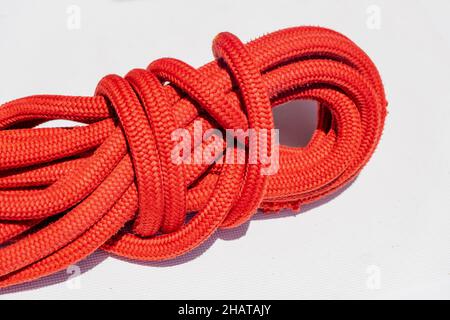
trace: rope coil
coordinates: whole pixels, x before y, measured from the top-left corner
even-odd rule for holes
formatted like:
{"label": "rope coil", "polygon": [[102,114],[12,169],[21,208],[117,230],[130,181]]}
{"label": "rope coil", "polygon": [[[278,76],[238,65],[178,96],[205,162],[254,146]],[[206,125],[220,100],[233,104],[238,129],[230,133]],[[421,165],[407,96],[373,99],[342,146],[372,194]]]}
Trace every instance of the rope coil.
{"label": "rope coil", "polygon": [[[327,29],[315,27],[298,27],[278,31],[244,44],[231,33],[221,33],[213,41],[213,52],[216,60],[196,69],[178,60],[166,58],[153,61],[146,70],[134,69],[123,78],[116,75],[108,75],[100,81],[94,97],[83,97],[44,95],[27,97],[4,104],[0,109],[0,288],[32,280],[58,271],[80,260],[100,248],[128,258],[144,260],[160,260],[174,258],[195,248],[219,228],[235,227],[246,221],[260,208],[266,211],[294,208],[316,200],[341,188],[357,175],[373,153],[382,133],[387,104],[381,80],[376,68],[366,54],[345,36]],[[192,131],[194,122],[199,121],[203,128],[270,130],[274,128],[272,108],[294,99],[314,99],[320,104],[317,128],[307,148],[279,147],[279,171],[273,176],[261,175],[261,164],[174,164],[170,157],[174,144],[170,134],[179,127]],[[64,119],[82,122],[88,125],[69,128],[34,128],[38,124],[55,119]],[[186,215],[191,212],[195,213],[190,220]]]}

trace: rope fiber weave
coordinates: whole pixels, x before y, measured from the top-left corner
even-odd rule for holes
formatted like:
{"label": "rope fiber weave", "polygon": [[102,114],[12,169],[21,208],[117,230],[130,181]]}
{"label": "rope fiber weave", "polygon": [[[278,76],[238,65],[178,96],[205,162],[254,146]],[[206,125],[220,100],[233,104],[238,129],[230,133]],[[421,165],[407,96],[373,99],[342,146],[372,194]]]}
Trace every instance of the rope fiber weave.
{"label": "rope fiber weave", "polygon": [[[152,62],[146,70],[134,69],[123,78],[116,75],[108,75],[101,80],[93,97],[42,95],[26,97],[6,103],[0,109],[0,287],[6,287],[49,275],[81,260],[99,248],[127,258],[154,261],[174,258],[194,249],[219,228],[236,227],[251,218],[258,208],[272,213],[284,208],[298,209],[301,205],[315,201],[337,190],[355,178],[373,153],[382,133],[387,104],[381,79],[374,65],[365,53],[350,40],[337,32],[319,27],[296,27],[278,31],[244,44],[231,33],[221,33],[213,41],[214,61],[196,69],[176,59],[165,58]],[[305,148],[280,146],[278,173],[268,176],[260,174],[261,164],[174,164],[170,157],[174,144],[170,134],[178,128],[185,128],[192,132],[194,122],[199,120],[204,130],[213,128],[274,129],[272,108],[295,99],[312,99],[318,102],[318,124],[310,142]],[[64,119],[87,124],[70,128],[35,128],[40,124],[53,119]]]}

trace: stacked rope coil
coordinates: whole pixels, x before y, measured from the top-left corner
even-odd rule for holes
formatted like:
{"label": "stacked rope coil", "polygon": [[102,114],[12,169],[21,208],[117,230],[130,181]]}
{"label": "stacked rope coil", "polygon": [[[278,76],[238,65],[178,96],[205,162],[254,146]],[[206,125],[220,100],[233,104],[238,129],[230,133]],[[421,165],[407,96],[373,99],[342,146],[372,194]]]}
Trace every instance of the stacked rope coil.
{"label": "stacked rope coil", "polygon": [[[220,33],[213,41],[214,61],[196,69],[179,60],[166,58],[154,61],[145,69],[134,69],[124,77],[109,75],[101,80],[93,97],[42,95],[18,99],[0,106],[0,288],[39,278],[53,273],[79,261],[99,248],[127,258],[154,261],[174,258],[195,248],[219,228],[233,228],[250,219],[257,209],[276,212],[284,208],[296,209],[303,204],[315,201],[337,190],[355,178],[373,153],[382,133],[387,104],[381,79],[374,65],[364,52],[345,36],[331,30],[315,27],[297,27],[274,32],[245,44],[230,33]],[[295,99],[314,99],[319,105],[317,127],[308,145],[303,148],[279,146],[279,171],[273,175],[261,175],[261,163],[230,164],[226,162],[210,164],[175,164],[170,157],[174,144],[170,134],[179,127],[193,131],[193,123],[198,120],[204,128],[269,130],[274,128],[272,108]],[[69,128],[35,128],[39,124],[54,119],[64,119],[82,122],[88,125]]]}

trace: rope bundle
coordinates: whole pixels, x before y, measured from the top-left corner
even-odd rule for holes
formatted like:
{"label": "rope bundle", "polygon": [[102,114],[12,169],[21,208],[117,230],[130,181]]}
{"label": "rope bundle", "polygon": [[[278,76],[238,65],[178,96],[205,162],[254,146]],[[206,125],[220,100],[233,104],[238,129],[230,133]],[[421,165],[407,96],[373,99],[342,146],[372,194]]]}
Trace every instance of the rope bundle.
{"label": "rope bundle", "polygon": [[[176,59],[161,59],[154,62],[145,70],[135,69],[123,78],[115,75],[106,76],[99,84],[94,97],[80,97],[45,95],[23,98],[4,104],[0,109],[0,272],[0,288],[38,278],[58,271],[82,259],[99,248],[130,258],[144,260],[159,260],[173,258],[191,250],[204,241],[220,227],[227,228],[234,227],[248,220],[258,208],[268,211],[277,211],[283,208],[297,208],[302,204],[312,202],[340,188],[354,178],[371,156],[380,138],[386,113],[386,103],[382,83],[375,67],[366,54],[347,38],[331,30],[314,27],[299,27],[274,32],[244,45],[233,34],[221,33],[214,39],[213,50],[216,60],[196,70]],[[319,102],[318,126],[307,148],[280,147],[279,171],[273,176],[260,175],[261,164],[174,164],[170,157],[174,144],[170,134],[179,127],[193,131],[193,123],[199,120],[204,128],[273,129],[272,108],[294,99],[313,99]],[[38,124],[54,119],[64,119],[82,122],[88,125],[69,128],[33,128]]]}

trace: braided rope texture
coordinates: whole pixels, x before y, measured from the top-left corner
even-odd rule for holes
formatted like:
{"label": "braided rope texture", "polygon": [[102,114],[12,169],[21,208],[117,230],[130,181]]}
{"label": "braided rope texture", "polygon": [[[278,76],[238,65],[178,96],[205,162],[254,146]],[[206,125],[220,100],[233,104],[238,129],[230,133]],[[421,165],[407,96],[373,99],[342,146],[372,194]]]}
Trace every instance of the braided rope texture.
{"label": "braided rope texture", "polygon": [[[232,228],[248,220],[258,208],[268,212],[276,212],[283,208],[298,209],[301,205],[315,201],[337,190],[355,178],[373,153],[382,133],[387,104],[381,79],[374,65],[365,53],[345,36],[331,30],[317,27],[296,27],[278,31],[244,44],[231,33],[220,33],[213,41],[214,61],[196,69],[176,59],[165,58],[154,61],[145,69],[134,69],[123,78],[110,74],[101,80],[93,97],[41,95],[18,99],[4,104],[0,110],[0,288],[33,280],[66,268],[100,248],[127,258],[151,261],[174,258],[195,248],[219,228]],[[194,122],[199,121],[204,129],[273,129],[272,108],[295,99],[312,99],[318,102],[318,124],[310,142],[305,148],[279,146],[279,172],[268,176],[260,175],[261,163],[174,164],[169,157],[174,145],[170,135],[177,127],[192,131]],[[52,119],[67,119],[87,124],[70,128],[45,128],[36,126]]]}

